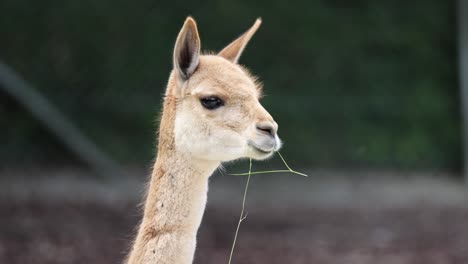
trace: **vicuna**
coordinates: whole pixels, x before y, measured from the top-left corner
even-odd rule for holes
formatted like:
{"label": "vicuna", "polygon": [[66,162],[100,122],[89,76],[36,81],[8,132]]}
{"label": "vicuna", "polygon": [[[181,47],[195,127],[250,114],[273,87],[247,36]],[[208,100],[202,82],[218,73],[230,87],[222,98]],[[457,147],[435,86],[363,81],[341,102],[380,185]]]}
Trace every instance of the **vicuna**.
{"label": "vicuna", "polygon": [[264,159],[269,157],[280,148],[281,143],[277,135],[278,126],[270,115],[260,104],[261,86],[238,62],[241,53],[260,25],[262,20],[258,19],[251,28],[216,55],[201,55],[200,50],[200,40],[195,21],[188,16],[176,40],[173,57],[173,69],[170,75],[165,95],[159,131],[158,151],[147,193],[143,218],[139,227],[137,236],[127,260],[127,264],[181,264],[192,263],[196,245],[196,234],[201,222],[207,198],[208,178],[222,162],[243,158]]}

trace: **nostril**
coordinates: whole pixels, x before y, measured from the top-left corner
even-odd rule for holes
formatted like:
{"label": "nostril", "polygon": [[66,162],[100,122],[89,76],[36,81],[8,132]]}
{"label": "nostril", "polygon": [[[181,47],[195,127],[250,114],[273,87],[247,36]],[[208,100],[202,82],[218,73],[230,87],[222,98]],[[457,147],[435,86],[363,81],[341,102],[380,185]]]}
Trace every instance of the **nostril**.
{"label": "nostril", "polygon": [[272,136],[274,136],[274,130],[272,126],[270,125],[257,125],[256,128],[262,132]]}

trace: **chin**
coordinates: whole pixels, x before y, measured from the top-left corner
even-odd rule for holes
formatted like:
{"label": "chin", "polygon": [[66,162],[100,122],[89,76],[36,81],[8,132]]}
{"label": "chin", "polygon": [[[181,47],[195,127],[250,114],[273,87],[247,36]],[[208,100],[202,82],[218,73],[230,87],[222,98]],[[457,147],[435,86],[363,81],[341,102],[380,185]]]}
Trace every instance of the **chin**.
{"label": "chin", "polygon": [[269,151],[266,151],[254,145],[249,146],[248,153],[247,157],[251,158],[255,160],[265,160],[272,157],[276,151],[277,152],[282,146],[282,141],[276,136],[275,140],[276,142],[275,146],[276,145],[274,149]]}
{"label": "chin", "polygon": [[260,151],[252,148],[247,156],[249,158],[251,158],[255,160],[265,160],[270,158],[274,155],[275,151],[267,152]]}
{"label": "chin", "polygon": [[266,160],[272,157],[273,157],[273,152],[272,154],[260,156],[255,156],[251,158],[254,160],[261,161]]}

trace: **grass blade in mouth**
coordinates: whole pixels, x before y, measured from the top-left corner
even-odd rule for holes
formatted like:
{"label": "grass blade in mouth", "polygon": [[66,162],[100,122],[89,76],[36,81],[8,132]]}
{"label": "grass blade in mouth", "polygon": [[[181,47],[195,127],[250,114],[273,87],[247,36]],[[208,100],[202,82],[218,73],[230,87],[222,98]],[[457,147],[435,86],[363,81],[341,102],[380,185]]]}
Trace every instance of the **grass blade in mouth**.
{"label": "grass blade in mouth", "polygon": [[291,169],[281,154],[277,152],[285,166],[286,166],[287,170],[274,170],[264,171],[252,172],[252,158],[249,159],[249,171],[246,173],[231,174],[229,175],[241,176],[248,175],[244,191],[244,194],[242,202],[242,207],[234,237],[233,242],[230,253],[228,264],[231,264],[232,259],[235,248],[240,227],[241,223],[246,219],[247,215],[245,212],[245,207],[247,194],[250,181],[251,175],[259,174],[276,173],[292,173],[300,175],[308,178],[308,175]]}

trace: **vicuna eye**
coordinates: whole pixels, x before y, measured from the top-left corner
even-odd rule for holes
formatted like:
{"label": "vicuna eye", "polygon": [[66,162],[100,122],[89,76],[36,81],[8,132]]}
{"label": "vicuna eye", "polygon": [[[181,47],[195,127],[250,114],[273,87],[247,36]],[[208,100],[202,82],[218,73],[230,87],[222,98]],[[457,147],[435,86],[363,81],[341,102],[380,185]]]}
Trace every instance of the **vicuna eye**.
{"label": "vicuna eye", "polygon": [[201,104],[207,109],[212,110],[216,109],[224,105],[224,102],[219,98],[215,96],[210,96],[208,97],[204,97],[200,99]]}

